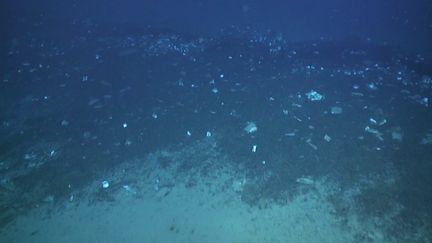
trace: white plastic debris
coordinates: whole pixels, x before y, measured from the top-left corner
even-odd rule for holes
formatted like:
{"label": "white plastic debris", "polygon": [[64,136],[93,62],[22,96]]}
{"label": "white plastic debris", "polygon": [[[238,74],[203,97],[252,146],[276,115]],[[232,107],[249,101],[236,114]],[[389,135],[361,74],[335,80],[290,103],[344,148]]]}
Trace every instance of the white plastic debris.
{"label": "white plastic debris", "polygon": [[191,136],[192,135],[190,131],[188,131],[186,132],[187,136]]}
{"label": "white plastic debris", "polygon": [[427,107],[429,106],[429,98],[427,97],[422,97],[422,98],[418,100],[418,103]]}
{"label": "white plastic debris", "polygon": [[368,126],[366,126],[365,129],[365,131],[373,134],[381,141],[383,141],[384,140],[383,135],[382,133],[375,129],[371,128]]}
{"label": "white plastic debris", "polygon": [[372,82],[368,84],[367,87],[371,90],[377,90],[378,88],[376,84]]}
{"label": "white plastic debris", "polygon": [[318,148],[315,144],[312,143],[310,138],[309,137],[306,141],[307,144],[315,150],[319,149]]}
{"label": "white plastic debris", "polygon": [[106,180],[102,182],[102,187],[103,189],[107,189],[110,185],[108,181],[107,182]]}
{"label": "white plastic debris", "polygon": [[253,133],[257,132],[257,125],[253,122],[247,122],[245,127],[244,130],[245,131],[248,133]]}
{"label": "white plastic debris", "polygon": [[68,126],[69,124],[70,123],[66,120],[62,120],[61,122],[61,126]]}
{"label": "white plastic debris", "polygon": [[211,92],[215,94],[219,92],[220,91],[216,88],[214,88],[210,91],[213,91]]}
{"label": "white plastic debris", "polygon": [[333,114],[341,114],[343,111],[342,107],[337,106],[333,106],[332,108],[331,106],[330,113]]}
{"label": "white plastic debris", "polygon": [[426,133],[422,139],[421,138],[420,144],[425,145],[432,144],[432,133],[430,130],[427,134]]}
{"label": "white plastic debris", "polygon": [[213,134],[209,131],[206,132],[206,137],[211,137],[212,135]]}
{"label": "white plastic debris", "polygon": [[396,128],[392,128],[392,131],[391,135],[392,139],[397,141],[402,142],[403,138],[403,134],[401,128],[399,127],[394,127]]}
{"label": "white plastic debris", "polygon": [[257,145],[253,145],[252,148],[252,152],[254,152],[254,154],[257,150]]}
{"label": "white plastic debris", "polygon": [[325,134],[324,139],[325,141],[330,142],[331,141],[331,137],[329,135]]}
{"label": "white plastic debris", "polygon": [[381,126],[387,123],[387,120],[386,119],[382,119],[378,121],[377,120],[373,118],[369,118],[369,120],[373,125],[377,125]]}
{"label": "white plastic debris", "polygon": [[306,93],[307,98],[312,101],[319,101],[325,98],[324,97],[324,96],[313,90],[309,91],[311,92]]}
{"label": "white plastic debris", "polygon": [[123,128],[127,128],[128,126],[128,124],[126,123],[124,123],[122,124]]}
{"label": "white plastic debris", "polygon": [[157,119],[158,117],[158,116],[156,113],[152,113],[152,118]]}
{"label": "white plastic debris", "polygon": [[123,188],[124,190],[133,194],[136,194],[136,191],[132,189],[133,188],[128,185],[123,185]]}
{"label": "white plastic debris", "polygon": [[296,182],[304,185],[314,185],[315,181],[314,183],[314,180],[309,176],[305,177],[301,177],[296,179]]}

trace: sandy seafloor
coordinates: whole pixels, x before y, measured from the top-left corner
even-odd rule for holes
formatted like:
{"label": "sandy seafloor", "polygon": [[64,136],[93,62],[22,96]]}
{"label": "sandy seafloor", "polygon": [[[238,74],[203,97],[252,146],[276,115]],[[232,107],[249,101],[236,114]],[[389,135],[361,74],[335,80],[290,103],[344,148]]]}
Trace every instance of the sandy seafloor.
{"label": "sandy seafloor", "polygon": [[[2,58],[6,61],[1,73],[0,126],[0,242],[431,242],[432,188],[432,128],[430,60],[420,54],[404,53],[398,48],[365,40],[348,41],[322,40],[292,44],[281,35],[270,32],[261,33],[250,30],[228,29],[218,39],[152,29],[128,34],[98,32],[100,26],[87,23],[72,23],[73,27],[93,30],[76,33],[67,38],[40,35],[42,23],[23,36],[18,36],[2,44]],[[110,185],[103,189],[102,182],[107,181]]]}
{"label": "sandy seafloor", "polygon": [[[8,233],[1,237],[3,242],[342,242],[367,241],[386,242],[383,233],[375,227],[375,222],[360,222],[355,213],[347,215],[343,220],[337,216],[334,206],[328,202],[328,198],[338,193],[339,187],[324,179],[320,180],[313,185],[305,185],[305,191],[283,203],[264,202],[259,206],[251,206],[241,201],[241,193],[250,183],[242,172],[228,166],[227,160],[217,153],[217,141],[212,138],[206,138],[184,151],[177,151],[172,154],[167,151],[153,154],[145,161],[136,161],[117,169],[110,179],[120,184],[117,189],[101,191],[98,184],[87,189],[98,191],[100,198],[111,197],[106,201],[90,203],[88,198],[76,198],[52,209],[53,205],[42,206],[19,218],[7,229]],[[163,169],[157,164],[161,156],[175,159],[179,156],[188,156],[189,153],[207,153],[208,157],[191,172],[176,174],[177,168],[186,162],[175,163],[169,167]],[[135,181],[134,186],[124,188],[120,183],[125,180]],[[139,167],[135,164],[146,164]]]}

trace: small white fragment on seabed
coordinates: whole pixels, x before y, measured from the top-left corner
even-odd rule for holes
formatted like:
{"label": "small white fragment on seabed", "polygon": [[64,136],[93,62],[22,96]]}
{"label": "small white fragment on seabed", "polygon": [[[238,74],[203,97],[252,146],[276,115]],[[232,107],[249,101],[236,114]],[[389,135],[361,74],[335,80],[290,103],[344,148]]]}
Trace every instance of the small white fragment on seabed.
{"label": "small white fragment on seabed", "polygon": [[248,133],[253,133],[257,132],[257,125],[253,122],[247,122],[245,127],[244,130],[245,131]]}
{"label": "small white fragment on seabed", "polygon": [[252,152],[254,152],[254,154],[257,150],[257,145],[253,145],[252,148]]}
{"label": "small white fragment on seabed", "polygon": [[102,182],[102,188],[105,189],[106,189],[110,186],[108,180],[107,182],[106,180]]}
{"label": "small white fragment on seabed", "polygon": [[307,98],[311,101],[319,101],[325,98],[324,97],[324,96],[313,90],[309,91],[311,92],[306,93]]}
{"label": "small white fragment on seabed", "polygon": [[334,106],[332,107],[331,108],[330,113],[333,114],[341,114],[343,111],[342,107]]}
{"label": "small white fragment on seabed", "polygon": [[304,185],[314,185],[315,181],[314,183],[314,180],[309,176],[305,177],[301,177],[296,179],[296,182]]}

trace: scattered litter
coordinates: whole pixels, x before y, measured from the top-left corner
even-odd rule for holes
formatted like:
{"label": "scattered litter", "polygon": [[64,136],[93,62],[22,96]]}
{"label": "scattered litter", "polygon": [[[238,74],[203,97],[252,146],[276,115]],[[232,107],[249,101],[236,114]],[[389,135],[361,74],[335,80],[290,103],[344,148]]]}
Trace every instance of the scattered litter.
{"label": "scattered litter", "polygon": [[365,95],[363,93],[359,92],[351,92],[351,95],[354,96],[362,97]]}
{"label": "scattered litter", "polygon": [[62,120],[61,122],[61,126],[68,126],[69,124],[70,123],[66,120]]}
{"label": "scattered litter", "polygon": [[315,181],[314,183],[314,180],[309,176],[305,177],[301,177],[296,179],[296,182],[304,185],[314,185]]}
{"label": "scattered litter", "polygon": [[294,115],[293,117],[295,117],[293,118],[300,122],[302,122],[302,119],[301,119]]}
{"label": "scattered litter", "polygon": [[374,90],[374,91],[378,89],[377,85],[374,83],[372,82],[367,85],[367,86],[370,90]]}
{"label": "scattered litter", "polygon": [[330,113],[333,114],[341,114],[343,112],[343,108],[338,106],[335,106],[331,107]]}
{"label": "scattered litter", "polygon": [[329,135],[325,134],[324,139],[325,141],[330,142],[331,141],[331,137]]}
{"label": "scattered litter", "polygon": [[427,97],[423,97],[419,99],[418,102],[418,103],[427,107],[428,107],[429,103],[429,98]]}
{"label": "scattered litter", "polygon": [[247,122],[245,127],[244,130],[245,131],[248,133],[253,133],[257,132],[257,125],[253,122]]}
{"label": "scattered litter", "polygon": [[296,134],[296,132],[287,132],[289,133],[285,133],[284,135],[290,137],[294,137]]}
{"label": "scattered litter", "polygon": [[420,144],[424,145],[431,144],[432,142],[432,132],[430,132],[426,134],[425,135],[422,139],[420,143]]}
{"label": "scattered litter", "polygon": [[253,145],[252,148],[252,152],[254,152],[254,154],[257,150],[257,145]]}
{"label": "scattered litter", "polygon": [[128,192],[134,194],[136,194],[136,191],[132,189],[129,185],[123,185],[123,189]]}
{"label": "scattered litter", "polygon": [[383,134],[377,130],[369,127],[370,126],[366,126],[365,129],[365,131],[373,134],[381,141],[384,141]]}
{"label": "scattered litter", "polygon": [[312,144],[311,140],[309,137],[306,141],[306,143],[310,146],[315,150],[319,149],[318,148],[315,144]]}
{"label": "scattered litter", "polygon": [[377,120],[373,118],[369,118],[369,120],[373,125],[377,125],[381,126],[387,123],[387,120],[386,119],[382,119],[378,122]]}
{"label": "scattered litter", "polygon": [[400,127],[394,127],[393,129],[392,127],[392,131],[391,135],[393,140],[398,140],[396,141],[402,142],[403,138],[403,134]]}
{"label": "scattered litter", "polygon": [[107,182],[106,180],[102,182],[102,187],[103,189],[107,189],[110,185],[108,181]]}
{"label": "scattered litter", "polygon": [[220,91],[216,88],[213,88],[211,91],[215,94],[219,92]]}
{"label": "scattered litter", "polygon": [[246,179],[244,178],[240,180],[237,180],[233,181],[232,187],[235,192],[239,192],[243,191],[246,181]]}
{"label": "scattered litter", "polygon": [[313,90],[309,91],[311,92],[306,93],[307,98],[312,101],[319,101],[325,98],[324,97],[324,96]]}

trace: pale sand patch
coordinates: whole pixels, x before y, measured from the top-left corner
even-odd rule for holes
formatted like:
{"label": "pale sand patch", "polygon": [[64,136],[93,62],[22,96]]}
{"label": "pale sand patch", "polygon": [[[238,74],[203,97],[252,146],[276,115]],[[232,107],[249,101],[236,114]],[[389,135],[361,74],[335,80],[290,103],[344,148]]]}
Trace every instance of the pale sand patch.
{"label": "pale sand patch", "polygon": [[117,192],[116,201],[111,203],[103,202],[89,205],[85,203],[74,205],[70,203],[67,207],[52,213],[50,217],[43,217],[44,209],[35,210],[28,215],[21,217],[1,235],[0,242],[65,242],[132,242],[292,242],[353,242],[357,229],[348,230],[341,227],[338,218],[334,215],[332,206],[325,198],[331,190],[323,185],[317,185],[316,189],[298,196],[284,205],[272,204],[268,207],[261,209],[250,206],[241,201],[240,196],[231,186],[227,187],[227,181],[232,181],[232,173],[218,171],[217,176],[206,176],[195,186],[186,188],[184,184],[178,184],[172,187],[168,195],[164,196],[165,192],[150,190],[145,193],[142,198],[137,198],[123,191]]}

